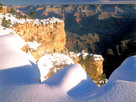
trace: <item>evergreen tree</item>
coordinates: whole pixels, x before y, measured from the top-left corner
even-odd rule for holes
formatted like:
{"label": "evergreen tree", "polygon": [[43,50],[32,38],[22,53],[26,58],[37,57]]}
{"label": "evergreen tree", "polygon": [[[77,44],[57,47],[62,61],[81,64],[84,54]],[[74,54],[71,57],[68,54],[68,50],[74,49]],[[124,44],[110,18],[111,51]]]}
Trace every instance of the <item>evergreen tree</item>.
{"label": "evergreen tree", "polygon": [[33,20],[36,15],[34,11],[30,12],[29,16],[30,16]]}
{"label": "evergreen tree", "polygon": [[0,2],[0,11],[3,7],[3,6]]}

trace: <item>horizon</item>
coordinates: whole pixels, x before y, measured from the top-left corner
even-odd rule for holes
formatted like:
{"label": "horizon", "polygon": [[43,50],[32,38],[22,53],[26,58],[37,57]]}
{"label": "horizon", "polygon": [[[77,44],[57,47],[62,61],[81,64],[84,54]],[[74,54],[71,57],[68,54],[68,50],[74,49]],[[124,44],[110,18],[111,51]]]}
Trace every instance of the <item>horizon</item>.
{"label": "horizon", "polygon": [[113,1],[109,0],[95,0],[97,1],[89,0],[84,0],[86,1],[81,0],[77,2],[75,1],[66,1],[60,0],[52,1],[54,0],[51,1],[43,0],[39,2],[40,1],[34,0],[30,0],[27,2],[24,1],[26,0],[19,0],[21,1],[14,0],[10,1],[12,0],[1,0],[0,3],[4,5],[11,6],[20,6],[35,5],[67,5],[74,4],[72,5],[77,4],[136,4],[136,1],[134,0],[111,0]]}

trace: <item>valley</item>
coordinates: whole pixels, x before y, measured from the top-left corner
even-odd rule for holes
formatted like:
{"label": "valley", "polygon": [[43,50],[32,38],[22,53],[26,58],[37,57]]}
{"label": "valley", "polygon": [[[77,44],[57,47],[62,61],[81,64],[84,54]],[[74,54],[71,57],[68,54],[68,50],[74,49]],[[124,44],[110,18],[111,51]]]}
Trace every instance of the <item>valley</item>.
{"label": "valley", "polygon": [[[136,39],[136,5],[130,4],[106,4],[100,5],[98,4],[94,5],[37,5],[23,6],[13,7],[20,11],[29,16],[31,12],[34,12],[35,14],[34,18],[43,19],[43,18],[54,17],[64,20],[65,24],[66,37],[66,48],[71,51],[78,52],[82,52],[80,51],[85,50],[90,53],[95,53],[103,55],[104,59],[105,59],[104,64],[104,70],[106,74],[107,72],[107,76],[110,76],[111,72],[120,65],[121,62],[127,57],[136,53],[135,47]],[[133,47],[134,49],[130,48]]]}

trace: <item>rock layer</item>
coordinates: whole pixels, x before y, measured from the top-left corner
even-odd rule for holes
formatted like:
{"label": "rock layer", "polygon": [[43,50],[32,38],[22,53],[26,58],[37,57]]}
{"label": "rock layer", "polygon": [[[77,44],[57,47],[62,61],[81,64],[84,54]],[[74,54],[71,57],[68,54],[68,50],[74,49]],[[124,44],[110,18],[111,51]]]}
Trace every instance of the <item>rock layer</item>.
{"label": "rock layer", "polygon": [[97,81],[101,80],[102,79],[103,69],[103,62],[104,60],[102,56],[101,55],[93,54],[84,53],[82,52],[83,53],[78,53],[78,54],[73,56],[72,54],[70,55],[73,59],[75,62],[76,63],[81,64],[81,65],[85,70],[92,80]]}
{"label": "rock layer", "polygon": [[[66,42],[66,35],[64,29],[64,23],[63,21],[61,22],[52,23],[46,24],[34,24],[33,22],[29,23],[19,24],[15,26],[14,26],[16,33],[22,37],[26,42],[30,42],[35,41],[40,44],[40,45],[37,50],[31,50],[31,52],[37,60],[48,50],[48,53],[56,52],[60,52],[60,51],[64,50]],[[26,51],[30,49],[26,46],[22,49],[25,49]]]}

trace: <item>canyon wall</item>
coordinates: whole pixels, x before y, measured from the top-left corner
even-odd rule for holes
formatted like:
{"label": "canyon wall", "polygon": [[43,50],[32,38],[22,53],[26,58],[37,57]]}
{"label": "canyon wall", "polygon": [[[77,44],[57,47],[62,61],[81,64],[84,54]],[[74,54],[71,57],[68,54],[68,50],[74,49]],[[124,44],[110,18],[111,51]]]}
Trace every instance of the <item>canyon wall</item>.
{"label": "canyon wall", "polygon": [[19,24],[13,27],[18,35],[19,35],[27,42],[34,42],[34,41],[38,43],[39,45],[37,49],[35,50],[31,49],[27,46],[24,47],[23,50],[30,50],[33,55],[36,59],[37,60],[43,55],[47,52],[50,53],[55,52],[59,52],[64,50],[66,42],[66,35],[64,29],[64,22],[62,21],[63,22],[58,22],[46,24],[34,24],[33,22],[21,24]]}
{"label": "canyon wall", "polygon": [[78,54],[72,53],[70,53],[70,57],[73,59],[76,64],[81,64],[81,65],[87,73],[91,79],[97,82],[97,81],[102,80],[103,76],[103,64],[104,58],[100,55],[87,53],[84,51],[80,52],[82,53],[76,53]]}
{"label": "canyon wall", "polygon": [[87,73],[90,77],[92,80],[98,81],[102,79],[103,69],[103,62],[104,60],[101,56],[97,55],[90,55],[86,56],[83,60],[83,58],[78,61],[79,64],[81,64],[81,66],[85,69]]}

